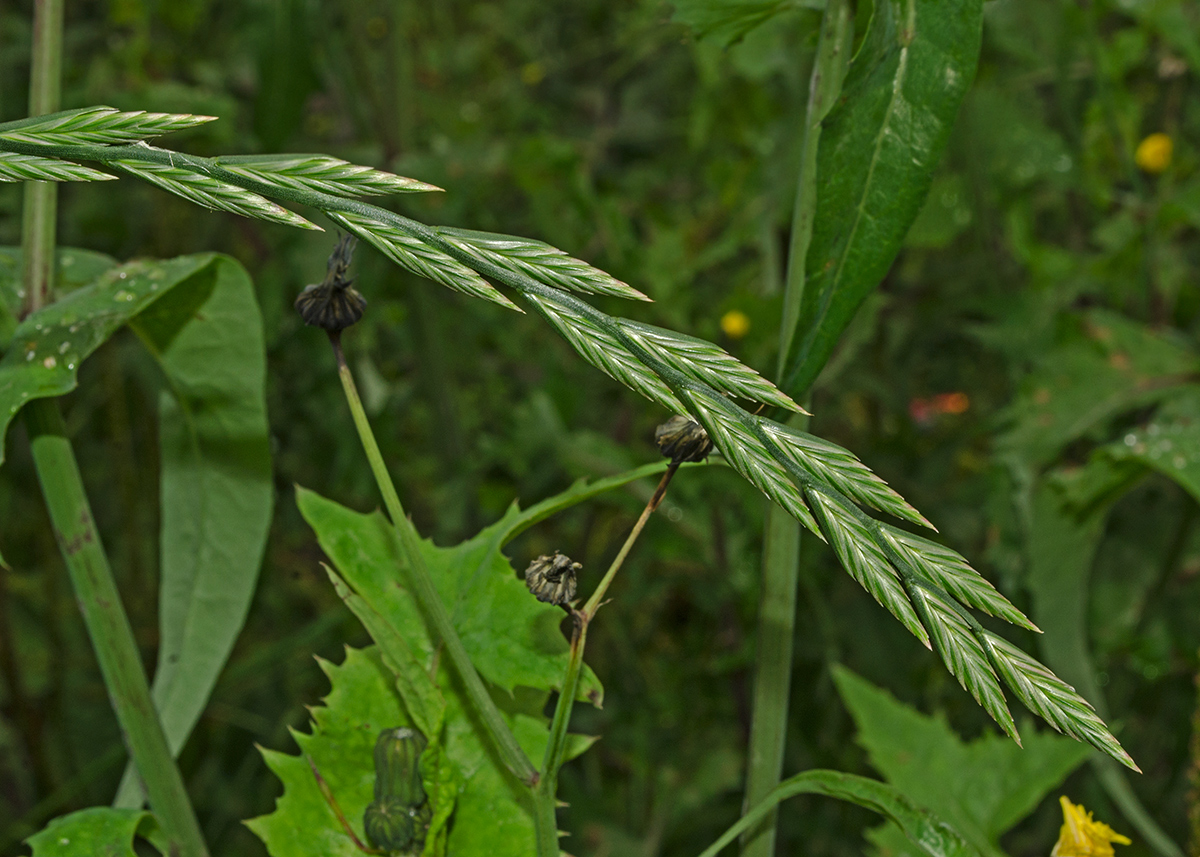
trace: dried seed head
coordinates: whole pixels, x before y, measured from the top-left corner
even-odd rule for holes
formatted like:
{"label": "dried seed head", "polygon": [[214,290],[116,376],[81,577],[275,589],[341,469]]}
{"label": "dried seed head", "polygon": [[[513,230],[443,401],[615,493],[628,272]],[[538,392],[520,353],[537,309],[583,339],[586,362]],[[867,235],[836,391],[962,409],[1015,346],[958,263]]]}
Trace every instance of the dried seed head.
{"label": "dried seed head", "polygon": [[295,307],[307,325],[317,326],[329,331],[340,331],[361,320],[367,301],[352,285],[353,280],[346,276],[356,240],[352,235],[342,235],[328,260],[326,277],[321,283],[308,285],[295,301]]}
{"label": "dried seed head", "polygon": [[676,463],[683,462],[696,462],[704,460],[713,450],[713,444],[704,428],[696,421],[689,416],[676,415],[657,427],[655,433],[655,440],[662,454]]}
{"label": "dried seed head", "polygon": [[577,574],[582,568],[581,564],[556,551],[553,555],[541,555],[531,563],[525,573],[526,584],[531,593],[540,601],[566,607],[575,597],[577,585]]}

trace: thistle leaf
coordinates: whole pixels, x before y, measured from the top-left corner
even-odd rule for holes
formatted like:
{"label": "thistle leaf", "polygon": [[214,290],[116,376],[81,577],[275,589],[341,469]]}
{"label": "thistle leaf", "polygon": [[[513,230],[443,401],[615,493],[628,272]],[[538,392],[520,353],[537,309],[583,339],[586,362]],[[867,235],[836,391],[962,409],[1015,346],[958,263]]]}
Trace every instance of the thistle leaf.
{"label": "thistle leaf", "polygon": [[770,420],[760,419],[759,424],[781,448],[788,453],[797,464],[818,482],[827,484],[859,503],[920,525],[932,528],[931,524],[914,508],[849,451],[837,445]]}
{"label": "thistle leaf", "polygon": [[675,413],[684,413],[685,409],[666,384],[627,350],[612,334],[550,297],[527,292],[526,297],[584,359],[619,382]]}
{"label": "thistle leaf", "polygon": [[438,191],[443,190],[434,185],[323,155],[265,155],[223,157],[216,159],[218,165],[236,174],[281,188],[315,191],[341,197],[354,197],[400,193]]}
{"label": "thistle leaf", "polygon": [[485,260],[511,271],[528,276],[543,284],[580,293],[606,295],[645,301],[650,300],[646,295],[612,276],[546,243],[515,236],[438,226],[437,232],[460,249],[480,260]]}
{"label": "thistle leaf", "polygon": [[888,544],[908,562],[914,571],[961,602],[993,616],[1035,632],[1041,632],[1025,615],[1002,595],[959,554],[939,544],[884,524],[880,526],[881,534]]}
{"label": "thistle leaf", "polygon": [[116,179],[117,177],[73,162],[7,152],[0,152],[0,182],[33,181],[104,181]]}
{"label": "thistle leaf", "polygon": [[770,405],[780,406],[796,412],[806,413],[798,404],[763,377],[714,344],[705,340],[676,333],[672,331],[617,318],[617,322],[627,335],[672,368],[693,379],[734,396]]}
{"label": "thistle leaf", "polygon": [[688,389],[687,397],[695,414],[708,432],[717,450],[733,468],[812,532],[824,538],[798,487],[784,466],[772,456],[766,447],[731,409],[741,410],[714,391],[711,399],[695,389]]}
{"label": "thistle leaf", "polygon": [[519,312],[519,308],[474,271],[451,257],[385,222],[354,213],[328,211],[327,216],[378,249],[403,268],[467,295],[484,299]]}
{"label": "thistle leaf", "polygon": [[248,217],[319,231],[319,227],[296,214],[254,193],[194,171],[160,164],[121,159],[110,162],[116,168],[156,185],[169,192],[207,208],[228,211]]}
{"label": "thistle leaf", "polygon": [[862,521],[863,514],[822,490],[809,488],[805,493],[821,524],[822,529],[844,568],[882,605],[928,648],[931,648],[929,636],[914,610],[895,570],[875,541],[872,531]]}
{"label": "thistle leaf", "polygon": [[1043,718],[1055,729],[1100,750],[1130,768],[1141,773],[1140,769],[1110,732],[1089,703],[1046,667],[1004,639],[985,631],[982,640],[990,661],[999,675],[1026,707]]}
{"label": "thistle leaf", "polygon": [[144,111],[122,112],[110,107],[91,107],[34,117],[0,125],[0,139],[16,142],[49,145],[75,145],[120,144],[133,142],[213,121],[218,117],[200,115],[153,113]]}
{"label": "thistle leaf", "polygon": [[908,587],[913,604],[930,633],[937,651],[949,671],[997,723],[1005,733],[1020,746],[1021,740],[1010,713],[998,679],[983,648],[970,627],[956,608],[937,592],[919,584]]}

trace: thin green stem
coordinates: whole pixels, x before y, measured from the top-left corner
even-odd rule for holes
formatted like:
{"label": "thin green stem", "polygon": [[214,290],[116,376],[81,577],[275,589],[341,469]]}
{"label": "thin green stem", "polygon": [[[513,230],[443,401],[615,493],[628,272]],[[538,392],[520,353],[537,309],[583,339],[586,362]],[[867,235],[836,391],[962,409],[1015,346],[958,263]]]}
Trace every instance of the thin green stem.
{"label": "thin green stem", "polygon": [[556,804],[557,776],[565,757],[569,723],[577,692],[589,625],[603,602],[604,596],[652,514],[661,503],[680,462],[672,461],[663,475],[657,487],[595,591],[582,610],[571,610],[574,627],[567,666],[550,729],[550,737],[545,751],[540,780],[534,795],[538,805],[535,817],[537,821],[539,857],[554,857],[558,854],[557,831],[554,813]]}
{"label": "thin green stem", "polygon": [[[26,315],[49,303],[53,277],[57,191],[56,184],[49,182],[26,182],[25,187],[23,213],[23,277]],[[29,108],[31,116],[53,113],[59,109],[61,86],[61,69],[63,18],[63,0],[35,0]]]}
{"label": "thin green stem", "polygon": [[581,612],[583,616],[585,626],[593,618],[616,574],[624,562],[650,516],[659,506],[674,475],[678,470],[680,462],[672,461],[663,475],[659,484],[624,543],[592,595],[586,603]]}
{"label": "thin green stem", "polygon": [[[787,731],[801,542],[801,524],[773,502],[767,505],[751,725],[743,813],[761,804],[781,780]],[[822,122],[840,91],[848,59],[852,21],[849,0],[828,0],[823,16],[817,52],[811,74],[800,167],[792,219],[776,377],[783,378],[798,328],[806,281],[805,267],[816,208],[817,153]],[[747,825],[742,836],[742,854],[746,857],[771,857],[775,852],[777,812],[773,807],[752,824]],[[795,414],[789,424],[800,429],[806,426],[807,417]]]}
{"label": "thin green stem", "polygon": [[422,556],[416,530],[405,514],[370,425],[340,344],[340,333],[331,333],[330,338],[337,362],[339,375],[355,425],[394,528],[400,540],[406,563],[409,584],[427,620],[442,642],[472,701],[483,724],[507,768],[521,781],[532,787],[538,782],[539,774],[517,742],[475,669],[451,621]]}
{"label": "thin green stem", "polygon": [[206,857],[208,853],[178,769],[172,757],[155,708],[128,619],[124,612],[106,555],[101,544],[57,402],[39,399],[26,406],[24,414],[36,469],[46,504],[101,671],[130,753],[145,784],[152,810],[167,836],[185,857]]}

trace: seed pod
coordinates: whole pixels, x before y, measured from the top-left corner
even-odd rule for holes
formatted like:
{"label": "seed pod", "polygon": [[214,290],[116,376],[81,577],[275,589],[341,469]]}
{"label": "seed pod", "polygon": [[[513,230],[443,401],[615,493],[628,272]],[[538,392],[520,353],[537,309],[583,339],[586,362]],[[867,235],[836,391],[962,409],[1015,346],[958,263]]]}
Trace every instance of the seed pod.
{"label": "seed pod", "polygon": [[415,807],[425,802],[426,797],[419,768],[419,758],[428,743],[421,733],[409,728],[392,728],[383,730],[378,737],[374,750],[375,774],[374,790],[376,802],[392,799],[396,799],[411,807]]}
{"label": "seed pod", "polygon": [[534,560],[525,571],[526,584],[531,593],[540,601],[565,607],[575,597],[577,585],[577,573],[582,568],[581,564],[556,551],[553,555],[543,555]]}
{"label": "seed pod", "polygon": [[704,428],[696,421],[689,416],[675,415],[655,429],[655,441],[663,455],[671,459],[673,463],[702,461],[713,451],[713,444]]}
{"label": "seed pod", "polygon": [[364,831],[370,843],[376,848],[388,851],[399,851],[408,849],[423,838],[424,829],[419,827],[411,807],[398,798],[391,797],[375,801],[368,805],[363,818]]}
{"label": "seed pod", "polygon": [[329,331],[340,331],[361,320],[367,301],[352,285],[353,280],[346,276],[356,240],[352,235],[344,235],[339,240],[328,260],[326,277],[321,283],[308,285],[296,299],[295,307],[307,325],[317,326]]}

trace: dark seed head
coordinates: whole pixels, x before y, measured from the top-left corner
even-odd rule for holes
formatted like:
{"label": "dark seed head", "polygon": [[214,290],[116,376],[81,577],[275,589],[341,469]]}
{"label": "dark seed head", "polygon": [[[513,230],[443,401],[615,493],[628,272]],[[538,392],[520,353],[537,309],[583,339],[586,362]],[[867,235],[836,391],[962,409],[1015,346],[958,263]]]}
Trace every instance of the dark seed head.
{"label": "dark seed head", "polygon": [[689,416],[676,415],[657,427],[655,433],[655,440],[662,454],[676,463],[683,462],[698,462],[703,460],[713,451],[713,444],[704,428],[696,421]]}
{"label": "dark seed head", "polygon": [[308,285],[295,301],[295,307],[307,325],[317,326],[329,331],[340,331],[361,320],[367,301],[352,285],[353,280],[346,276],[357,239],[350,235],[342,235],[328,260],[326,277],[321,283]]}
{"label": "dark seed head", "polygon": [[539,601],[566,607],[575,597],[577,586],[577,574],[582,568],[581,564],[556,551],[553,555],[543,555],[534,560],[525,571],[526,585]]}

